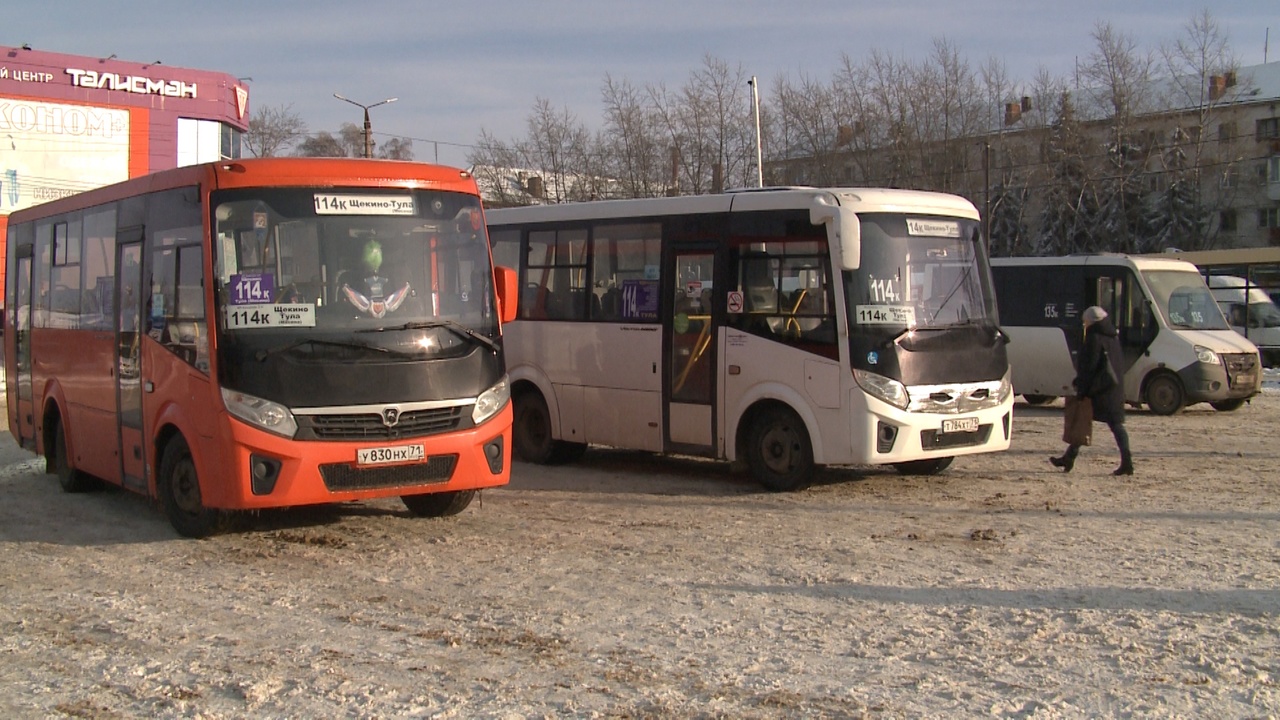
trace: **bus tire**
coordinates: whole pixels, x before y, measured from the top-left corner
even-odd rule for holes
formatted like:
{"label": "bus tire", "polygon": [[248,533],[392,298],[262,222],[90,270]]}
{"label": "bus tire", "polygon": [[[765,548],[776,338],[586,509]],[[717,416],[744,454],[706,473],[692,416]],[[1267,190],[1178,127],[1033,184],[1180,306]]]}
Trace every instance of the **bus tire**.
{"label": "bus tire", "polygon": [[1236,398],[1209,403],[1215,410],[1223,412],[1230,412],[1240,409],[1247,401],[1243,398]]}
{"label": "bus tire", "polygon": [[1055,396],[1035,394],[1024,394],[1023,398],[1026,403],[1033,406],[1046,404],[1053,400]]}
{"label": "bus tire", "polygon": [[939,458],[923,460],[903,462],[894,464],[895,469],[901,474],[906,475],[935,475],[941,472],[950,466],[955,458],[952,457]]}
{"label": "bus tire", "polygon": [[201,538],[209,536],[218,530],[222,519],[220,512],[203,506],[197,472],[192,455],[184,438],[179,435],[174,437],[165,448],[157,481],[157,490],[166,515],[174,529],[181,535],[190,538]]}
{"label": "bus tire", "polygon": [[759,412],[751,422],[745,452],[747,463],[753,478],[767,489],[774,492],[792,491],[805,487],[811,482],[815,469],[811,442],[803,422],[795,413],[788,409],[773,407]]}
{"label": "bus tire", "polygon": [[529,390],[519,394],[514,401],[513,444],[517,455],[524,461],[537,464],[554,465],[569,463],[581,458],[586,449],[586,444],[554,440],[552,435],[550,415],[545,400],[538,391]]}
{"label": "bus tire", "polygon": [[1145,399],[1149,409],[1154,415],[1169,416],[1178,413],[1185,405],[1185,395],[1180,382],[1175,376],[1168,374],[1162,374],[1156,376],[1148,382],[1145,393]]}
{"label": "bus tire", "polygon": [[100,486],[92,477],[72,467],[67,450],[65,430],[63,424],[60,419],[56,421],[54,433],[54,445],[52,459],[53,470],[58,478],[61,489],[67,493],[82,493],[96,489]]}
{"label": "bus tire", "polygon": [[418,517],[433,518],[452,516],[460,513],[469,506],[476,494],[476,490],[466,490],[462,491],[443,492],[401,496],[402,501],[411,514]]}

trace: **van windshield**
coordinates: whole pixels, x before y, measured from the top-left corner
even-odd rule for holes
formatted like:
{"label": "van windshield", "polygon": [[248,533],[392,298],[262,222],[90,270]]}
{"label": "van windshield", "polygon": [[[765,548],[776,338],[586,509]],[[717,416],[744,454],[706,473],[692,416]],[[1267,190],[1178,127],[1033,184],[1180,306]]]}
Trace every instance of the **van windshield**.
{"label": "van windshield", "polygon": [[1230,330],[1229,326],[1218,305],[1198,272],[1171,270],[1150,270],[1141,272],[1151,293],[1151,301],[1170,327],[1178,329],[1213,330]]}

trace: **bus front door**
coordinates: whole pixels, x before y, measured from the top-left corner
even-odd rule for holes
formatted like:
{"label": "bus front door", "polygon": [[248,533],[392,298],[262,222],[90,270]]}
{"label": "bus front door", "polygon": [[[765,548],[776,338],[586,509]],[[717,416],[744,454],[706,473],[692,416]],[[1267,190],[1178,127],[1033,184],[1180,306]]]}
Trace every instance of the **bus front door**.
{"label": "bus front door", "polygon": [[669,450],[686,449],[708,455],[714,444],[714,421],[713,408],[716,328],[713,323],[711,292],[714,273],[714,254],[709,250],[674,251],[670,260],[675,265],[668,268],[674,281],[674,298],[665,327],[666,333],[667,434],[666,441]]}
{"label": "bus front door", "polygon": [[15,414],[18,439],[23,448],[36,451],[33,396],[31,352],[32,274],[32,246],[28,244],[17,249],[13,281],[17,283],[13,312],[15,313],[12,324],[15,332],[14,368],[16,377],[8,379],[16,384],[16,407],[9,411]]}
{"label": "bus front door", "polygon": [[121,231],[117,238],[116,266],[117,270],[115,292],[118,299],[115,325],[116,339],[116,387],[122,481],[126,487],[145,493],[147,489],[146,480],[142,417],[141,348],[141,299],[143,294],[142,279],[142,232],[140,227]]}

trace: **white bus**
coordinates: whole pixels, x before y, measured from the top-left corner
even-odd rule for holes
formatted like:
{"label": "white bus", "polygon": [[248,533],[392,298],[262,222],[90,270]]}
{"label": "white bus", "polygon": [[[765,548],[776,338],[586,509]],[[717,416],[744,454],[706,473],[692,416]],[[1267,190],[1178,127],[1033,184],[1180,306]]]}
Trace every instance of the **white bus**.
{"label": "white bus", "polygon": [[899,190],[788,188],[688,197],[608,201],[491,210],[486,214],[497,263],[519,268],[522,294],[518,319],[503,330],[516,414],[513,443],[520,458],[547,464],[575,459],[591,444],[744,461],[754,477],[772,491],[805,486],[817,465],[890,464],[905,473],[936,473],[950,465],[953,456],[1005,450],[1010,442],[1012,395],[1004,337],[999,330],[978,214],[972,204],[956,196]]}
{"label": "white bus", "polygon": [[1259,351],[1249,340],[1232,331],[1196,267],[1189,262],[1165,257],[1098,254],[1060,257],[998,258],[991,261],[998,299],[1001,325],[1010,338],[1009,352],[1015,391],[1033,405],[1073,393],[1074,360],[1083,343],[1080,313],[1093,304],[1106,310],[1117,328],[1125,356],[1125,397],[1130,405],[1146,404],[1155,415],[1172,415],[1191,403],[1207,402],[1222,412],[1237,409],[1260,390],[1262,377]]}

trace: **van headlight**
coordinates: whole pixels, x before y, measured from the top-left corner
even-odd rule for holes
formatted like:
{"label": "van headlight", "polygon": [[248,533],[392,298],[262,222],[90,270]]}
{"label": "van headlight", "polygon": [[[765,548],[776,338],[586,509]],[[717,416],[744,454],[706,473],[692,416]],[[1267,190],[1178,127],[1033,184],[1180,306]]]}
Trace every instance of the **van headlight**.
{"label": "van headlight", "polygon": [[227,410],[234,416],[258,428],[287,437],[291,438],[297,433],[297,423],[291,411],[286,407],[280,404],[240,392],[223,388],[221,392]]}
{"label": "van headlight", "polygon": [[1198,362],[1214,365],[1221,365],[1221,360],[1218,354],[1210,348],[1199,345],[1195,345],[1194,350],[1197,356]]}
{"label": "van headlight", "polygon": [[909,402],[909,395],[904,385],[898,381],[872,372],[855,369],[853,373],[857,384],[865,391],[871,395],[885,402],[901,409],[907,409]]}
{"label": "van headlight", "polygon": [[510,391],[508,377],[504,375],[498,382],[477,397],[473,410],[472,417],[474,424],[478,426],[498,413],[510,401]]}
{"label": "van headlight", "polygon": [[1000,405],[1006,402],[1012,396],[1011,369],[1005,371],[1005,373],[1002,378],[997,393],[996,405]]}

